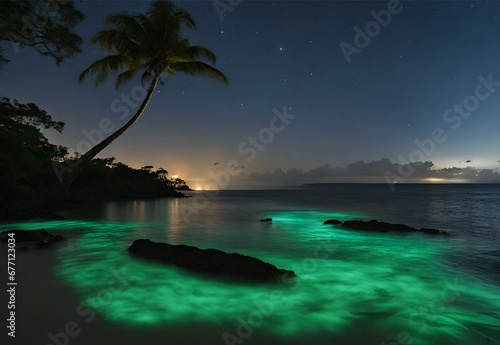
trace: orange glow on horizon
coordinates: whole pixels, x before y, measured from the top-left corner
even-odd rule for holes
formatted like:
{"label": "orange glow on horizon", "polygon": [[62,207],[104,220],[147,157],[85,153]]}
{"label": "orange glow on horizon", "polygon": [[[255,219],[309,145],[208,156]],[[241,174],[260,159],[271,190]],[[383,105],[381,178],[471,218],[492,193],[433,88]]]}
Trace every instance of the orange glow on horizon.
{"label": "orange glow on horizon", "polygon": [[423,179],[424,183],[467,183],[468,181],[464,179],[453,179],[435,178],[427,178]]}

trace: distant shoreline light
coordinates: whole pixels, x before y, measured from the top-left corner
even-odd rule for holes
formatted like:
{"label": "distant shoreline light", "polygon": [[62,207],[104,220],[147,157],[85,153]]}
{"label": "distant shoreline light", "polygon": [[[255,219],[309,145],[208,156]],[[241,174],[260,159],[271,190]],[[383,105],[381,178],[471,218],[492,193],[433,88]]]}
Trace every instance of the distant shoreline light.
{"label": "distant shoreline light", "polygon": [[421,183],[439,183],[443,184],[452,183],[466,183],[470,181],[468,181],[464,179],[455,179],[449,180],[451,179],[437,178],[425,178],[423,182]]}
{"label": "distant shoreline light", "polygon": [[199,185],[195,185],[193,189],[195,191],[218,191],[218,189],[214,189],[211,185],[201,185],[197,184]]}

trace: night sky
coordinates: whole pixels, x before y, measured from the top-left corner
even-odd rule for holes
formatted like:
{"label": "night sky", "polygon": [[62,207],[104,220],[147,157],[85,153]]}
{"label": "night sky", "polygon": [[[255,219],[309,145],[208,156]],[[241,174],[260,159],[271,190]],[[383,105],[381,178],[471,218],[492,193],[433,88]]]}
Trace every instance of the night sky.
{"label": "night sky", "polygon": [[[187,180],[191,187],[202,188],[211,179],[209,173],[223,170],[228,161],[237,160],[244,175],[232,181],[228,188],[289,183],[348,181],[375,181],[372,175],[383,181],[377,169],[370,173],[374,165],[380,165],[418,160],[434,162],[432,169],[460,168],[442,171],[456,179],[430,178],[426,181],[473,181],[478,169],[500,170],[500,2],[422,2],[402,2],[386,27],[368,25],[373,30],[380,29],[363,48],[355,48],[356,27],[364,31],[367,23],[375,20],[371,11],[387,10],[389,2],[383,1],[362,2],[298,1],[245,1],[226,12],[222,22],[211,1],[176,1],[189,11],[197,22],[198,32],[185,32],[192,42],[212,49],[218,57],[216,67],[228,76],[231,83],[229,87],[211,80],[178,74],[173,78],[166,78],[139,122],[103,152],[99,157],[112,157],[134,167],[149,165],[162,168]],[[131,13],[146,12],[149,1],[83,1],[76,4],[87,16],[77,31],[84,39],[83,53],[57,67],[52,60],[40,56],[30,49],[6,56],[12,60],[1,72],[0,95],[24,102],[33,102],[67,125],[63,134],[46,132],[52,142],[70,147],[73,152],[85,137],[82,131],[96,129],[103,118],[110,118],[117,127],[126,122],[110,108],[122,106],[121,95],[130,95],[138,81],[132,82],[117,91],[112,80],[95,89],[90,79],[81,84],[77,83],[79,73],[102,54],[98,47],[88,45],[90,37],[103,27],[101,21],[108,15],[125,10]],[[282,114],[284,107],[288,113],[296,116],[253,155],[244,150],[250,147],[248,136],[257,136],[276,115],[275,108]],[[416,139],[425,142],[433,141],[436,149],[428,154],[417,154]],[[342,41],[354,47],[348,63],[340,47]],[[380,161],[370,164],[356,163],[357,168],[335,169],[360,161]],[[412,177],[424,180],[435,175],[423,173]],[[269,128],[261,134],[268,140]],[[487,171],[493,181],[499,176]],[[439,141],[432,140],[437,128]]]}

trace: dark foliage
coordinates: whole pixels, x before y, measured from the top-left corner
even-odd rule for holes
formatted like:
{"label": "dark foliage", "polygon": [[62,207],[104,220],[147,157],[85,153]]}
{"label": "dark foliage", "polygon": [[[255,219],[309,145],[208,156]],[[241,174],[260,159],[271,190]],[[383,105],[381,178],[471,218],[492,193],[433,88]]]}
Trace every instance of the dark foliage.
{"label": "dark foliage", "polygon": [[74,1],[65,0],[61,1],[32,1],[1,0],[0,5],[0,66],[9,61],[4,55],[5,51],[10,50],[16,52],[23,47],[30,47],[36,50],[39,54],[52,58],[58,64],[77,53],[81,52],[82,38],[74,32],[75,26],[84,20],[84,14],[74,7]]}
{"label": "dark foliage", "polygon": [[168,172],[162,168],[155,170],[150,166],[140,169],[134,169],[122,163],[115,162],[114,158],[96,159],[82,171],[81,178],[67,194],[61,195],[55,192],[59,183],[53,165],[57,162],[61,163],[75,161],[78,157],[69,158],[67,148],[50,143],[41,130],[56,130],[61,133],[65,123],[54,121],[49,114],[32,103],[24,104],[4,97],[0,102],[0,191],[0,219],[18,219],[49,216],[50,212],[68,203],[78,203],[84,201],[96,201],[120,198],[138,198],[184,196],[175,190],[174,184],[168,177]]}
{"label": "dark foliage", "polygon": [[190,188],[184,180],[180,178],[172,178],[170,181],[174,189],[175,188],[177,190],[182,190],[187,191],[191,190]]}
{"label": "dark foliage", "polygon": [[61,132],[64,126],[62,122],[54,122],[50,115],[33,104],[21,104],[16,100],[12,101],[4,97],[0,102],[0,140],[1,144],[0,157],[0,203],[0,209],[4,209],[8,206],[16,205],[20,202],[30,199],[36,191],[39,191],[57,182],[56,177],[52,170],[51,162],[63,159],[67,154],[67,148],[51,144],[39,128],[48,129],[54,129]]}
{"label": "dark foliage", "polygon": [[104,159],[94,159],[82,172],[79,178],[75,183],[73,189],[74,195],[80,199],[138,198],[180,196],[183,194],[175,191],[168,179],[165,176],[164,169],[161,168],[156,171],[152,171],[152,167],[149,169],[134,169],[120,162],[114,162],[114,158],[108,158]]}

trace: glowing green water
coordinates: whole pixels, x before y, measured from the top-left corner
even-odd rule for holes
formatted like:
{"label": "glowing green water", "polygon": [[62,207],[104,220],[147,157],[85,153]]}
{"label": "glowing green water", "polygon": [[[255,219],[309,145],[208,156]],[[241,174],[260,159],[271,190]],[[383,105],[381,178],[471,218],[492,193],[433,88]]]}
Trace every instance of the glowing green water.
{"label": "glowing green water", "polygon": [[[455,339],[456,343],[471,333],[480,333],[491,338],[500,331],[500,294],[498,288],[446,265],[444,259],[452,249],[449,238],[410,234],[381,234],[341,230],[321,223],[328,218],[351,219],[361,215],[318,212],[289,211],[264,214],[273,218],[273,224],[253,224],[247,228],[225,229],[226,235],[201,237],[186,224],[174,235],[166,223],[158,222],[135,222],[52,221],[15,224],[17,228],[32,229],[44,228],[54,232],[62,231],[69,241],[57,248],[59,261],[58,274],[79,293],[88,307],[96,310],[108,320],[129,325],[152,325],[182,323],[196,321],[218,324],[238,324],[240,319],[258,324],[257,328],[282,336],[293,336],[297,334],[327,332],[340,335],[356,322],[366,322],[386,336],[387,342],[395,341],[401,332],[406,332],[414,344],[439,343],[439,339]],[[175,268],[131,258],[125,250],[137,238],[174,242],[239,252],[257,257],[283,268],[293,269],[300,278],[277,286],[244,285],[206,279]],[[125,272],[121,281],[114,280],[113,272]],[[236,245],[228,239],[232,236],[240,239]]]}

